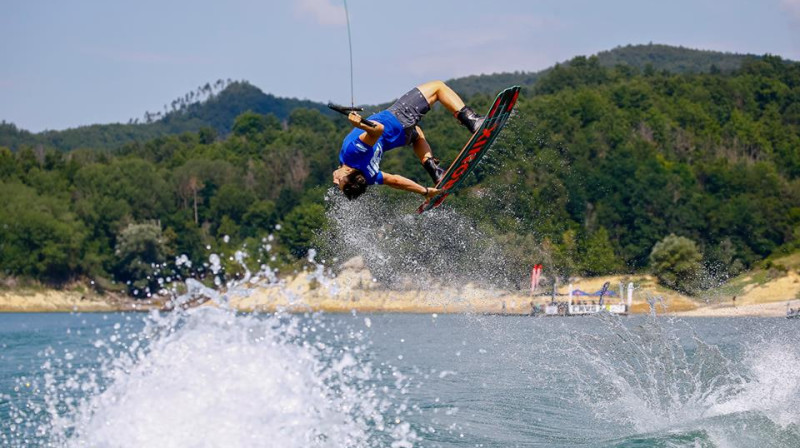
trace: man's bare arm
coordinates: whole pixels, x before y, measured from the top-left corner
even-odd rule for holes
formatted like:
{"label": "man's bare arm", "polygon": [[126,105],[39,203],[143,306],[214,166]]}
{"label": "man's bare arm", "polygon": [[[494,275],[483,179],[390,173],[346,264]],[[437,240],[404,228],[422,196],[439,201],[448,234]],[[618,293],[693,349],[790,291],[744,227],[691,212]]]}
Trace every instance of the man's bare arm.
{"label": "man's bare arm", "polygon": [[361,122],[361,116],[355,112],[350,112],[348,119],[353,127],[366,131],[364,132],[366,133],[359,136],[360,140],[366,144],[372,146],[378,141],[384,130],[383,124],[375,122],[375,126],[369,126]]}
{"label": "man's bare arm", "polygon": [[427,198],[431,198],[440,193],[440,190],[432,187],[424,187],[409,179],[399,175],[382,172],[384,185],[397,189],[412,192],[423,195]]}

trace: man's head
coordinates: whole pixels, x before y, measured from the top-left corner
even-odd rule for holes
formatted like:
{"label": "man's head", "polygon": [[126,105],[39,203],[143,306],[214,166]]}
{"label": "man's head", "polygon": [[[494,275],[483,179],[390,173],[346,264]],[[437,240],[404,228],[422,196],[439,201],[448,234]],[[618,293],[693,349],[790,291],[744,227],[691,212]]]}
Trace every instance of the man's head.
{"label": "man's head", "polygon": [[351,200],[355,199],[361,195],[366,191],[367,183],[363,173],[357,169],[342,164],[338,169],[333,172],[333,182],[344,194],[347,198]]}

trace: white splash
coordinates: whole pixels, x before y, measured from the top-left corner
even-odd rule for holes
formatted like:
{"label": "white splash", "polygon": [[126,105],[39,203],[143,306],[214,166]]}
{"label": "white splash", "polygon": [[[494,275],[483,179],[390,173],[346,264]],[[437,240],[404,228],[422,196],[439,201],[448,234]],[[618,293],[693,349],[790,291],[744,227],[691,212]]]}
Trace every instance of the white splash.
{"label": "white splash", "polygon": [[[94,446],[136,447],[149,446],[174,447],[199,446],[362,447],[387,445],[398,441],[403,447],[415,439],[414,431],[398,417],[399,398],[374,385],[377,373],[370,363],[357,359],[360,343],[336,346],[311,338],[307,334],[324,330],[326,322],[289,316],[242,316],[223,309],[199,308],[186,313],[152,314],[145,329],[130,344],[120,345],[123,334],[95,342],[97,348],[108,347],[108,357],[96,374],[86,371],[66,382],[56,381],[55,366],[45,363],[45,397],[51,420],[40,432],[50,434],[50,445],[73,447]],[[391,420],[383,417],[391,411]]]}

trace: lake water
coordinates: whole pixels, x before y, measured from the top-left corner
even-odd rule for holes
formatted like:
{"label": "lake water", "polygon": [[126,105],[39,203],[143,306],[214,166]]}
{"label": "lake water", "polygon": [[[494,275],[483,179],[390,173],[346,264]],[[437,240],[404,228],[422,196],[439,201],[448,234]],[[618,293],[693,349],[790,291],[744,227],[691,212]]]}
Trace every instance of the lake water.
{"label": "lake water", "polygon": [[251,316],[211,308],[171,314],[0,314],[0,446],[199,447],[210,446],[503,447],[800,447],[800,324],[784,319],[680,319],[635,317],[544,318],[456,315],[402,315],[376,314]]}

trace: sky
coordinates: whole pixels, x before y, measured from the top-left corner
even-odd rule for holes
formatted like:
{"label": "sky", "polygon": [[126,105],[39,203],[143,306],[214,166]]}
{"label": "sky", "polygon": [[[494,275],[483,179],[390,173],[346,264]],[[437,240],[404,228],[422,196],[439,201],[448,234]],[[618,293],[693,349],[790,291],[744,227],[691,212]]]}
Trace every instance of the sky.
{"label": "sky", "polygon": [[[347,28],[343,0],[134,0],[0,0],[0,119],[35,132],[99,123],[124,122],[162,109],[163,105],[203,84],[220,79],[246,80],[272,95],[348,104],[351,96]],[[390,101],[414,86],[429,80],[511,71],[537,71],[579,55],[587,55],[629,44],[657,43],[738,53],[773,54],[800,61],[800,0],[470,0],[349,0],[353,53],[354,98],[357,104],[375,104]]]}

